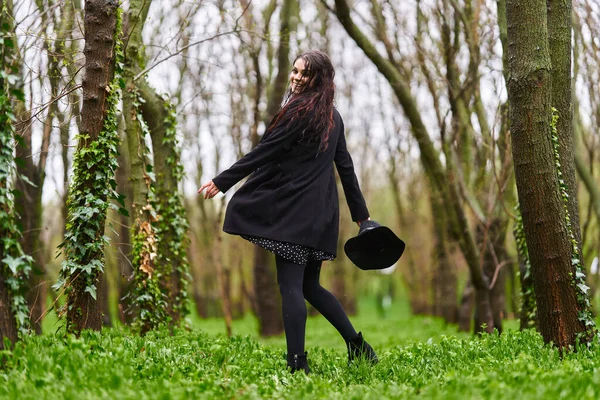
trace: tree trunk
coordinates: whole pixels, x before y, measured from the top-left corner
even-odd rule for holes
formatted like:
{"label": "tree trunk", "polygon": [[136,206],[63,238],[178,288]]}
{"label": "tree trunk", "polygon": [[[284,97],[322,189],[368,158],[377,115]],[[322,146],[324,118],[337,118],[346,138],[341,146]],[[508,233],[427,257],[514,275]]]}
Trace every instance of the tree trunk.
{"label": "tree trunk", "polygon": [[356,315],[356,303],[355,298],[347,288],[346,278],[348,271],[344,264],[341,260],[337,260],[331,263],[332,272],[331,281],[331,292],[339,301],[347,315]]}
{"label": "tree trunk", "polygon": [[468,280],[464,289],[463,292],[459,307],[458,321],[458,325],[459,331],[465,332],[469,332],[471,329],[471,325],[473,318],[473,309],[474,305],[475,291],[473,286],[470,280]]}
{"label": "tree trunk", "polygon": [[[10,347],[18,340],[18,331],[17,320],[14,312],[15,300],[14,286],[15,275],[4,258],[23,255],[18,243],[18,233],[14,212],[14,202],[11,183],[12,179],[14,162],[13,149],[15,145],[15,132],[10,115],[15,113],[12,106],[11,89],[19,90],[18,86],[11,88],[11,83],[6,76],[14,75],[12,69],[16,63],[16,53],[14,47],[2,46],[0,50],[0,108],[0,350],[5,350],[5,340]],[[13,6],[11,0],[7,4],[1,3],[0,10],[0,33],[12,36],[13,43],[17,43],[12,23],[13,19]],[[13,285],[8,284],[7,280],[13,280]],[[0,362],[0,368],[4,367]]]}
{"label": "tree trunk", "polygon": [[130,162],[132,197],[132,261],[134,272],[134,280],[132,292],[132,299],[135,327],[143,334],[169,321],[168,297],[160,285],[170,276],[170,270],[158,256],[158,244],[160,240],[157,230],[158,215],[156,211],[155,186],[156,180],[145,139],[149,129],[143,119],[140,95],[135,77],[141,70],[141,64],[145,58],[142,36],[142,31],[151,2],[137,0],[130,2],[129,9],[126,15],[124,35],[127,39],[124,66],[125,92],[123,98],[123,109]]}
{"label": "tree trunk", "polygon": [[[537,305],[540,331],[546,342],[551,342],[560,349],[575,344],[578,333],[586,332],[586,325],[578,318],[579,312],[585,311],[578,302],[575,287],[572,282],[576,272],[571,262],[574,256],[568,230],[564,203],[561,194],[554,154],[551,129],[552,117],[552,69],[548,39],[546,0],[507,0],[506,7],[507,13],[509,76],[508,86],[510,131],[512,136],[512,148],[517,186],[526,239],[528,247]],[[571,118],[567,114],[561,118]]]}
{"label": "tree trunk", "polygon": [[192,235],[188,250],[188,254],[190,254],[190,258],[192,281],[192,294],[197,315],[203,319],[208,318],[207,297],[204,293],[202,282],[201,266],[203,265],[204,255],[206,253],[201,246],[200,242],[197,237],[199,235]]}
{"label": "tree trunk", "polygon": [[[83,99],[81,133],[82,138],[79,142],[77,151],[82,152],[94,142],[98,141],[108,111],[106,100],[108,93],[106,89],[110,84],[113,75],[115,59],[114,55],[115,35],[118,1],[87,0],[85,4],[85,74],[82,85],[83,89]],[[99,303],[102,292],[102,277],[99,271],[95,270],[90,274],[85,274],[79,269],[69,276],[70,289],[67,301],[67,330],[77,333],[84,329],[100,330],[102,326],[102,314]],[[75,193],[94,192],[91,181],[74,179],[74,185],[70,191]],[[103,251],[93,255],[87,252],[85,259],[79,260],[80,265],[90,265],[94,260],[103,260]],[[98,229],[93,235],[98,241],[103,237],[106,214],[93,217],[102,219]],[[72,242],[65,245],[65,253],[69,262],[69,247],[77,246],[77,236],[80,232],[73,232]],[[69,206],[69,213],[78,207],[86,207],[86,204],[75,203],[81,199],[73,199]],[[87,291],[90,284],[95,286],[98,300]],[[107,202],[107,197],[99,200]],[[79,240],[85,240],[83,235]]]}
{"label": "tree trunk", "polygon": [[521,306],[519,319],[520,321],[520,330],[523,330],[537,327],[537,310],[533,288],[530,265],[528,265],[528,260],[523,259],[523,257],[519,256],[519,261],[520,281],[522,290],[521,291]]}
{"label": "tree trunk", "polygon": [[156,179],[157,212],[159,216],[159,223],[158,262],[164,270],[161,285],[169,300],[167,310],[171,318],[171,325],[178,325],[181,320],[189,311],[187,289],[189,278],[189,267],[186,251],[187,232],[189,227],[182,197],[179,191],[179,184],[183,176],[183,168],[180,162],[180,153],[175,135],[175,128],[174,111],[169,102],[159,97],[151,87],[143,81],[139,85],[144,102],[141,107],[144,118],[148,125],[152,140],[154,168]]}
{"label": "tree trunk", "polygon": [[275,276],[275,269],[272,264],[272,257],[268,251],[256,246],[253,263],[254,265],[254,293],[256,294],[257,312],[257,316],[259,323],[259,335],[265,337],[277,335],[283,333],[283,322],[281,312],[281,299]]}
{"label": "tree trunk", "polygon": [[[34,259],[33,268],[29,278],[29,290],[27,296],[27,301],[30,308],[32,326],[37,334],[42,334],[40,320],[45,308],[45,299],[46,295],[44,250],[40,235],[42,228],[42,206],[41,201],[42,191],[45,175],[45,161],[39,166],[34,164],[31,148],[31,129],[26,127],[25,131],[21,131],[22,145],[17,147],[17,156],[24,162],[17,164],[18,175],[26,177],[34,186],[20,179],[16,180],[16,189],[20,192],[20,196],[15,205],[16,212],[20,219],[23,235],[20,241],[24,253],[31,255]],[[49,138],[51,128],[44,127],[44,137]],[[47,152],[47,145],[41,150],[42,154]],[[51,125],[51,120],[46,122]],[[42,161],[46,156],[41,156]],[[46,143],[50,141],[45,139]]]}
{"label": "tree trunk", "polygon": [[[3,271],[0,271],[0,350],[5,350],[4,343],[6,337],[10,343],[15,343],[17,340],[17,327],[15,317],[12,311],[12,299],[5,280],[5,275]],[[4,257],[4,253],[0,248],[0,256]],[[2,269],[6,268],[4,265]]]}
{"label": "tree trunk", "polygon": [[[339,257],[327,265],[331,270],[331,292],[338,300],[348,315],[356,315],[356,299],[351,290],[347,287],[348,283],[348,279],[350,274],[346,264],[342,258]],[[343,238],[348,236],[345,229],[347,221],[341,220],[340,227],[339,237]],[[343,248],[344,244],[343,240],[338,240],[337,247],[337,254],[343,254]]]}
{"label": "tree trunk", "polygon": [[506,234],[506,226],[504,218],[491,218],[487,226],[478,226],[478,240],[482,245],[484,249],[483,255],[483,270],[491,284],[493,285],[488,293],[494,327],[501,333],[502,331],[502,321],[504,317],[505,305],[505,276],[503,266],[501,263],[505,261],[504,241]]}
{"label": "tree trunk", "polygon": [[232,311],[229,273],[228,269],[224,268],[223,262],[222,241],[221,233],[218,233],[213,246],[213,260],[216,267],[217,279],[219,290],[219,296],[221,300],[221,308],[225,321],[226,329],[226,333],[229,338],[232,334]]}
{"label": "tree trunk", "polygon": [[[115,229],[118,233],[114,248],[118,274],[116,286],[119,318],[122,323],[129,325],[132,321],[132,317],[130,313],[125,312],[131,305],[131,299],[126,296],[130,291],[132,286],[132,276],[134,272],[132,267],[130,254],[131,250],[131,244],[129,228],[131,222],[131,218],[120,213],[115,217],[119,220]],[[120,195],[124,195],[125,209],[132,210],[132,188],[128,181],[131,175],[130,171],[127,141],[123,127],[121,122],[119,131],[121,140],[119,145],[118,162],[119,166],[116,172],[115,179],[117,183],[117,190]]]}
{"label": "tree trunk", "polygon": [[558,112],[559,118],[557,123],[558,141],[562,175],[568,192],[567,207],[572,224],[572,230],[580,250],[579,259],[583,261],[581,234],[579,219],[578,198],[578,184],[576,178],[576,172],[574,154],[572,88],[571,90],[572,50],[572,0],[547,0],[548,41],[552,68],[551,82],[552,92],[552,100],[551,104]]}
{"label": "tree trunk", "polygon": [[457,284],[456,269],[452,262],[449,249],[450,239],[447,233],[447,223],[439,195],[432,192],[430,196],[430,202],[432,210],[435,242],[432,258],[432,264],[438,267],[434,272],[432,289],[433,295],[433,314],[442,317],[447,323],[456,323],[458,315],[457,300]]}

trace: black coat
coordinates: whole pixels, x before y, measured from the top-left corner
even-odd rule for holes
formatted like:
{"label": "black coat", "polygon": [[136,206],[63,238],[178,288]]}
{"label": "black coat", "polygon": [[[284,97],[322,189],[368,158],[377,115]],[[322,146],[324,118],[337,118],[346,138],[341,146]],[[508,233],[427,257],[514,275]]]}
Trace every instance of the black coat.
{"label": "black coat", "polygon": [[318,153],[318,143],[307,143],[307,123],[301,120],[288,129],[280,125],[264,136],[257,146],[233,165],[212,180],[223,194],[243,178],[252,173],[250,177],[235,193],[228,204],[223,227],[224,231],[231,234],[255,236],[307,246],[336,255],[339,230],[339,219],[338,196],[333,166],[336,165],[353,221],[367,220],[369,214],[355,174],[352,160],[346,146],[343,121],[338,112],[334,110],[334,127],[330,133],[327,150]]}

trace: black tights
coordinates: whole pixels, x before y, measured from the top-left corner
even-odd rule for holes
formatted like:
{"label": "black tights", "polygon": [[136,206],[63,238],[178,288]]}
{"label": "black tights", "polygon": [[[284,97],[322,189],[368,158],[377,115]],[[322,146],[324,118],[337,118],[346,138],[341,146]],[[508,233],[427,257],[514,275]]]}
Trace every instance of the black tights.
{"label": "black tights", "polygon": [[319,280],[321,265],[321,261],[311,261],[305,266],[296,264],[277,255],[276,259],[277,271],[277,278],[282,298],[282,309],[288,354],[304,354],[305,332],[307,313],[305,299],[327,319],[338,331],[346,341],[355,338],[357,334],[341,305],[335,296],[320,285]]}

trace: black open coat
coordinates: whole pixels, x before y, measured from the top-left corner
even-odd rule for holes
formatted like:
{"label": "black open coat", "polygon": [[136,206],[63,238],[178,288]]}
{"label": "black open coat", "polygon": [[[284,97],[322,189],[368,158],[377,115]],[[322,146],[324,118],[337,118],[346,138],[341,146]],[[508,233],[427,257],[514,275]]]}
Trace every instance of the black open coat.
{"label": "black open coat", "polygon": [[355,174],[352,160],[346,146],[343,121],[338,112],[334,110],[334,127],[330,133],[327,150],[318,152],[318,143],[305,143],[309,128],[306,121],[299,121],[289,128],[280,125],[265,135],[257,146],[233,165],[212,180],[223,194],[239,181],[250,174],[250,178],[238,189],[229,202],[224,221],[224,231],[231,234],[255,236],[307,246],[336,255],[339,227],[338,197],[333,166],[336,165],[353,221],[367,220],[369,214]]}

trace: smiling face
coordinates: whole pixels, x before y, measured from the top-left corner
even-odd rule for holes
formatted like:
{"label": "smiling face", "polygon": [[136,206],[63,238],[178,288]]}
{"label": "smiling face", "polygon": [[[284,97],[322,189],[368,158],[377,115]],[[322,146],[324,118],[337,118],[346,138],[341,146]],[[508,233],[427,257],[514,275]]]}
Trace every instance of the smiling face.
{"label": "smiling face", "polygon": [[292,71],[290,75],[290,85],[292,93],[300,93],[307,84],[309,80],[309,71],[306,70],[306,66],[304,61],[302,58],[298,58],[295,62]]}

